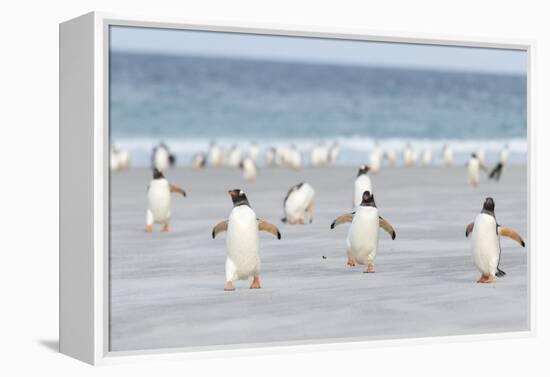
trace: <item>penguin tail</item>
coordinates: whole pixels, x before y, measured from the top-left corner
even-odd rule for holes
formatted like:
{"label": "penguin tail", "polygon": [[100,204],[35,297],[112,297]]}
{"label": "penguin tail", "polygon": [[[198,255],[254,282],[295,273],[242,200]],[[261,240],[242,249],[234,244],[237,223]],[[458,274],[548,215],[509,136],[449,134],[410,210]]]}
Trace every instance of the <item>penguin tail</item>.
{"label": "penguin tail", "polygon": [[501,268],[497,268],[497,271],[495,275],[500,278],[501,277],[505,276],[507,274],[503,271],[499,269]]}

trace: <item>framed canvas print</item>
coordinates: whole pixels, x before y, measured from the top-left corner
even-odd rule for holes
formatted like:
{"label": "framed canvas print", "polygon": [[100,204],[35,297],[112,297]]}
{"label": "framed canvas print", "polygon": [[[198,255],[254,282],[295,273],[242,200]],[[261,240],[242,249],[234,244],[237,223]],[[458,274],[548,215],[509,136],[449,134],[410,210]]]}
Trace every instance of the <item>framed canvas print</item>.
{"label": "framed canvas print", "polygon": [[91,13],[60,25],[60,351],[92,364],[135,358],[149,358],[168,353],[182,356],[190,352],[234,352],[255,348],[447,337],[527,335],[533,333],[532,298],[533,285],[530,210],[530,181],[533,129],[530,120],[531,42],[446,39],[346,30],[290,29],[229,24],[216,25]]}

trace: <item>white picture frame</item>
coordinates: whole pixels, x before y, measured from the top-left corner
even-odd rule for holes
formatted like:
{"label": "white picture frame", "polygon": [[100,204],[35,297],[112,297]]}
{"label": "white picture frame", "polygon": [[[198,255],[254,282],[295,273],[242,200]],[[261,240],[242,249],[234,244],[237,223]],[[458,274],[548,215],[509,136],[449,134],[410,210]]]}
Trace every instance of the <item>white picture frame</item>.
{"label": "white picture frame", "polygon": [[535,48],[534,41],[501,40],[432,35],[305,27],[295,28],[286,26],[225,23],[216,24],[205,22],[130,16],[92,12],[60,24],[60,352],[93,365],[128,361],[170,358],[203,357],[272,352],[292,352],[296,350],[377,346],[385,344],[405,344],[411,342],[433,342],[533,336],[535,332],[535,273],[536,245],[532,243],[528,256],[530,319],[530,330],[521,332],[484,335],[469,335],[438,338],[372,341],[365,342],[358,338],[333,340],[329,343],[309,342],[295,342],[228,347],[203,347],[195,349],[179,349],[126,352],[109,352],[108,251],[109,208],[108,55],[109,44],[108,33],[109,26],[126,26],[231,32],[359,40],[522,50],[527,52],[528,60],[527,129],[528,151],[527,165],[528,175],[528,239],[534,241],[534,180],[534,147],[535,129],[532,123],[533,105],[533,55]]}

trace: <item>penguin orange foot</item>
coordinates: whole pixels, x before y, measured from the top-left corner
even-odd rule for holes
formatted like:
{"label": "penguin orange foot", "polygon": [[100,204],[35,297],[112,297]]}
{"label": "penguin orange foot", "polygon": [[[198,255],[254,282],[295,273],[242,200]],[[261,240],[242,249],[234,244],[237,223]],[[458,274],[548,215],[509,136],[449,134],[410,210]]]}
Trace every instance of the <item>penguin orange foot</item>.
{"label": "penguin orange foot", "polygon": [[375,264],[368,264],[367,269],[363,272],[366,273],[373,273],[375,272],[374,265]]}
{"label": "penguin orange foot", "polygon": [[168,224],[164,224],[162,230],[162,232],[169,232],[169,228]]}
{"label": "penguin orange foot", "polygon": [[224,289],[224,291],[233,291],[236,289],[233,286],[233,285],[232,281],[227,281],[226,286]]}
{"label": "penguin orange foot", "polygon": [[356,263],[356,262],[355,258],[354,258],[350,256],[348,256],[347,266],[348,265],[350,267],[355,267]]}
{"label": "penguin orange foot", "polygon": [[258,276],[254,276],[252,284],[250,287],[250,289],[257,289],[261,288],[260,283],[259,277]]}
{"label": "penguin orange foot", "polygon": [[148,224],[147,223],[145,230],[145,232],[152,232],[153,228],[152,230],[152,225]]}

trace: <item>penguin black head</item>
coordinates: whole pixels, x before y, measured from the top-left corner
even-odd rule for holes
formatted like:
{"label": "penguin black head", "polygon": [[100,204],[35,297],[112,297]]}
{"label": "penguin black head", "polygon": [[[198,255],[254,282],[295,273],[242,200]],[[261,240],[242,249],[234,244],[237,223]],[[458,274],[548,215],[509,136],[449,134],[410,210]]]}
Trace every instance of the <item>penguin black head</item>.
{"label": "penguin black head", "polygon": [[250,207],[250,205],[247,198],[245,192],[240,189],[234,189],[229,191],[228,192],[228,193],[231,197],[234,207],[236,207],[242,205],[246,205]]}
{"label": "penguin black head", "polygon": [[359,168],[357,176],[359,176],[363,174],[367,174],[369,170],[370,169],[368,165],[361,165]]}
{"label": "penguin black head", "polygon": [[483,211],[487,211],[489,212],[494,213],[495,205],[493,198],[489,197],[487,197],[484,202],[483,207]]}
{"label": "penguin black head", "polygon": [[164,178],[164,176],[162,172],[155,168],[153,171],[153,179],[160,179]]}
{"label": "penguin black head", "polygon": [[363,206],[369,206],[376,207],[374,199],[374,195],[369,191],[367,190],[366,192],[365,190],[362,196],[362,201],[360,205]]}

